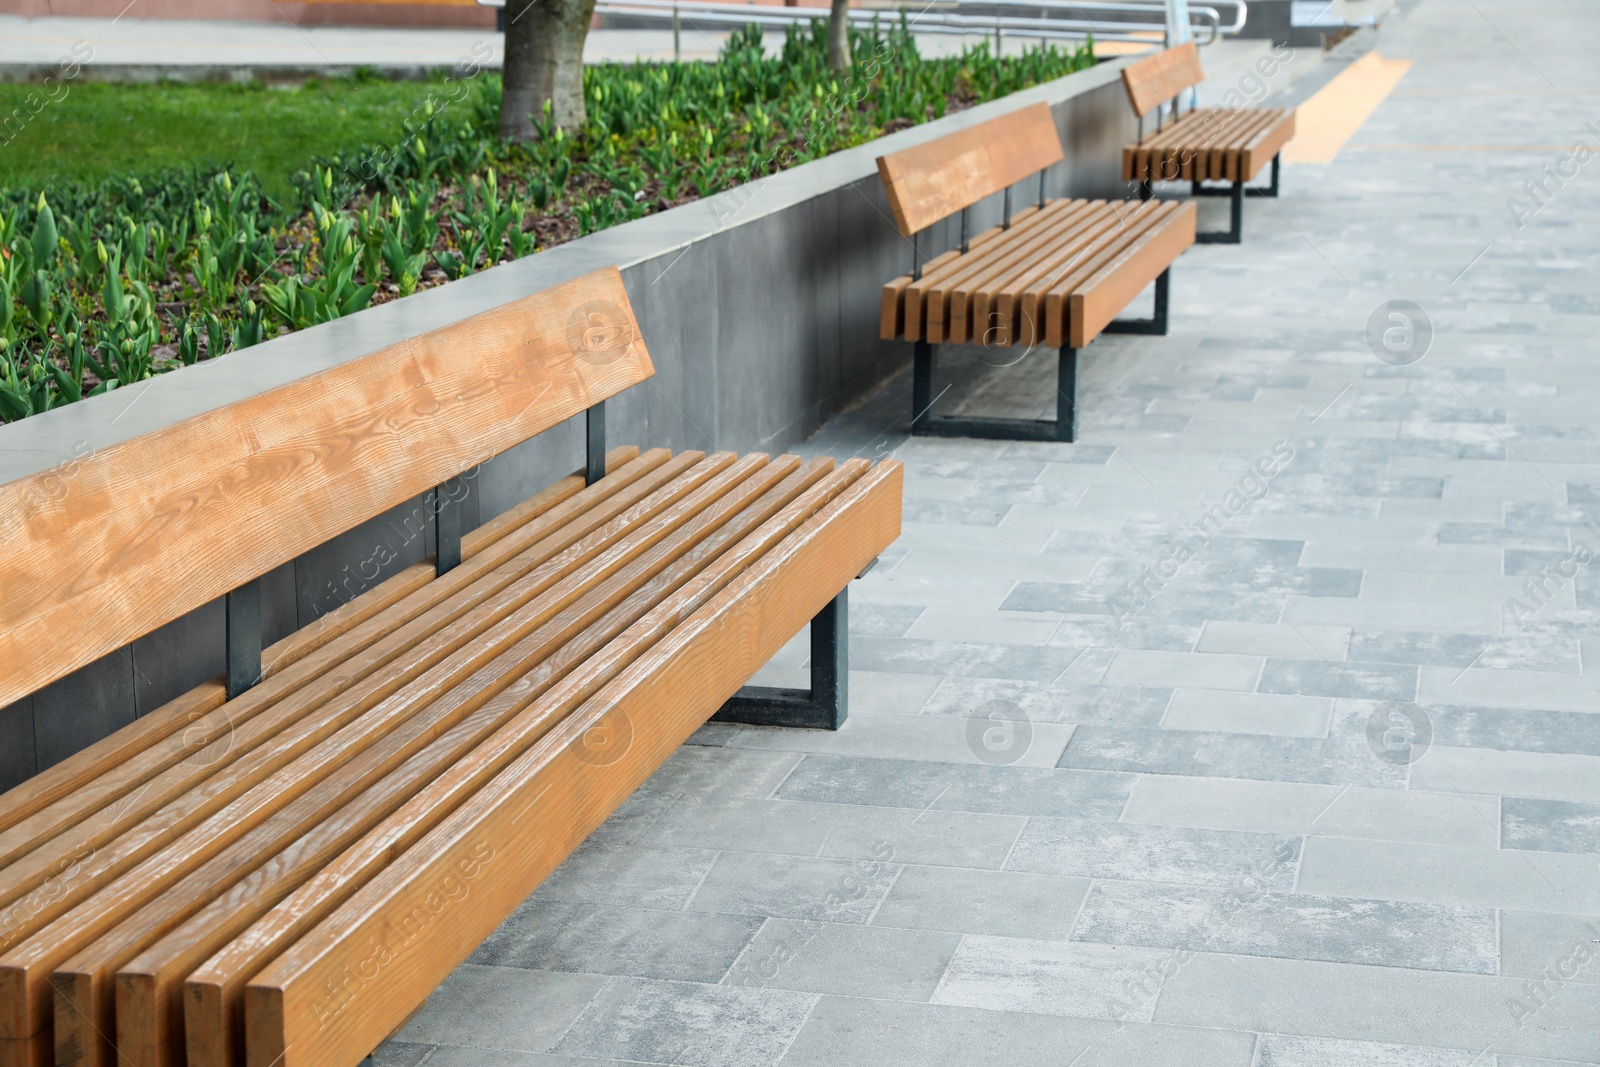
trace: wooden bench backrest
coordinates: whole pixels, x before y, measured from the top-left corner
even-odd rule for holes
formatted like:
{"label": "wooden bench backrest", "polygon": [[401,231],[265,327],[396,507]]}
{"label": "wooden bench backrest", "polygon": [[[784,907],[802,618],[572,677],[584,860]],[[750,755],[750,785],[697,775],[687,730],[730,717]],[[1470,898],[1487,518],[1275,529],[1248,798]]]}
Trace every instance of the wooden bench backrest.
{"label": "wooden bench backrest", "polygon": [[912,148],[877,158],[877,164],[899,229],[906,237],[1065,158],[1053,117],[1047,104],[1038,103]]}
{"label": "wooden bench backrest", "polygon": [[1191,41],[1162,51],[1123,68],[1122,77],[1131,104],[1136,114],[1142,117],[1183,91],[1202,82],[1205,77],[1199,59],[1197,45]]}
{"label": "wooden bench backrest", "polygon": [[653,369],[617,269],[610,267],[268,391],[79,458],[68,464],[0,487],[0,708],[652,375]]}

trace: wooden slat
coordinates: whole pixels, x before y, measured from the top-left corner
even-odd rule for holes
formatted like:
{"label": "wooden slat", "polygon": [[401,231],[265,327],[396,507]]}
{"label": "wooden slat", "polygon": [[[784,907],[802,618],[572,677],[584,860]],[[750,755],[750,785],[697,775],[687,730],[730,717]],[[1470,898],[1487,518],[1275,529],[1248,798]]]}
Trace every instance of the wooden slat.
{"label": "wooden slat", "polygon": [[[367,621],[217,710],[195,719],[177,742],[151,747],[95,778],[78,782],[73,792],[0,834],[0,905],[12,907],[21,895],[76,861],[71,858],[102,847],[116,833],[240,759],[318,707],[319,696],[302,692],[304,686],[330,675],[349,688],[407,652],[446,620],[453,620],[651,492],[695,460],[687,454],[669,462],[667,452],[658,450],[551,508],[514,535],[484,549],[445,576],[424,586],[382,615]],[[425,666],[420,656],[364,691],[373,702],[397,688]],[[52,906],[27,908],[29,920],[45,918],[71,904],[64,894]],[[0,949],[7,948],[26,927],[18,920],[0,927]]]}
{"label": "wooden slat", "polygon": [[[691,524],[715,529],[693,546],[663,545],[655,560],[640,559],[609,588],[590,592],[573,610],[576,618],[605,612],[521,681],[495,696],[413,761],[424,786],[468,756],[468,751],[643,616],[830,471],[832,460],[816,459],[801,469],[796,458],[781,456]],[[250,926],[296,885],[313,875],[373,826],[373,820],[350,809],[300,837],[282,857],[261,862],[257,869],[118,971],[116,999],[117,1046],[122,1062],[138,1067],[184,1063],[183,1009],[177,994],[184,977]],[[201,1026],[190,1066],[226,1063],[230,1042]],[[426,813],[429,826],[449,813],[450,808],[435,802]],[[387,790],[398,797],[401,790],[387,778],[369,793]],[[346,874],[343,887],[352,892],[357,886]],[[696,534],[687,528],[680,542]],[[633,590],[619,601],[623,588]]]}
{"label": "wooden slat", "polygon": [[1050,107],[1040,102],[926,143],[878,158],[878,168],[900,233],[908,236],[1065,158]]}
{"label": "wooden slat", "polygon": [[1242,151],[1240,168],[1245,181],[1252,181],[1295,136],[1295,111],[1283,109],[1272,124],[1258,134]]}
{"label": "wooden slat", "polygon": [[[764,556],[587,701],[429,834],[251,981],[246,992],[247,1062],[251,1067],[344,1067],[361,1059],[723,702],[899,534],[901,469],[892,461],[867,474],[799,531]],[[394,923],[434,896],[434,887],[445,877],[469,882],[473,905],[433,910],[408,942],[400,943]],[[328,981],[370,952],[374,936],[392,942],[389,958],[366,988],[357,988],[342,1002],[327,1000]],[[603,765],[585,741],[597,728],[631,741]]]}
{"label": "wooden slat", "polygon": [[[98,915],[80,907],[71,918],[78,924],[69,934],[81,939],[83,930],[104,928],[107,920],[119,924],[54,970],[57,1067],[94,1067],[111,1062],[110,1034],[114,1032],[109,986],[110,972],[146,942],[205,902],[195,899],[196,886],[242,877],[252,856],[272,853],[302,832],[303,824],[344,814],[357,795],[472,711],[474,701],[519,677],[577,624],[569,616],[569,605],[596,584],[656,559],[652,547],[677,536],[706,507],[720,499],[747,470],[765,467],[765,456],[749,457],[634,532],[636,539],[618,543],[583,568],[568,575],[496,628],[495,640],[474,651],[469,661],[482,664],[456,684],[440,681],[425,689],[424,706],[386,730],[365,722],[326,743],[327,753],[309,752],[292,779],[289,768],[258,788],[266,796],[288,800],[283,809],[263,808],[264,820],[251,829],[248,821],[227,822],[225,811],[172,847],[183,852],[183,862],[215,852],[203,866],[171,883],[176,864],[149,861],[94,898],[106,905]],[[121,919],[111,918],[157,894],[160,898]],[[567,629],[552,636],[549,628],[564,620]],[[526,635],[505,647],[504,638],[517,632]],[[154,866],[161,880],[144,874]]]}
{"label": "wooden slat", "polygon": [[1165,211],[1173,207],[1171,203],[1150,202],[1120,221],[1115,229],[1108,231],[1075,261],[1070,271],[1064,273],[1044,295],[1041,302],[1048,346],[1055,347],[1067,343],[1071,333],[1069,297],[1090,277],[1153,226]]}
{"label": "wooden slat", "polygon": [[982,256],[974,256],[968,269],[953,273],[939,284],[947,299],[935,303],[946,305],[947,325],[943,334],[950,342],[959,343],[984,336],[986,329],[985,308],[979,300],[986,287],[996,284],[996,280],[1027,264],[1060,241],[1062,233],[1069,232],[1078,216],[1092,209],[1090,201],[1059,200],[1048,203],[1042,224],[1026,231],[1018,231],[1002,243],[990,246]]}
{"label": "wooden slat", "polygon": [[[586,659],[579,669],[545,698],[523,711],[470,756],[455,765],[374,832],[334,860],[314,878],[188,978],[185,1003],[191,1067],[221,1067],[224,1062],[242,1063],[243,985],[261,966],[315,926],[400,853],[474,793],[553,725],[744,570],[747,565],[781,541],[859,477],[866,464],[854,460],[817,485],[724,555],[606,648]],[[234,1047],[235,1034],[242,1054],[235,1060],[218,1059],[218,1051]],[[832,461],[822,461],[824,473]]]}
{"label": "wooden slat", "polygon": [[[880,335],[883,340],[892,340],[899,338],[905,329],[905,293],[914,280],[911,275],[904,275],[886,284],[882,294]],[[962,256],[958,247],[931,258],[924,265],[924,274],[934,271]],[[988,241],[1010,231],[998,224],[969,239],[969,249],[976,250]],[[1037,206],[1030,206],[1012,214],[1013,227],[1023,222],[1037,211]]]}
{"label": "wooden slat", "polygon": [[[199,686],[0,795],[0,833],[62,799],[84,790],[90,783],[159,744],[173,744],[180,752],[197,753],[211,737],[200,719],[223,704],[226,692],[220,680]],[[398,603],[434,577],[433,563],[425,562],[403,571],[263,650],[264,675],[272,675]],[[463,537],[463,560],[469,560],[480,550],[583,488],[582,473],[556,483],[519,507]],[[608,471],[614,471],[637,457],[639,449],[629,446],[608,452]],[[78,810],[95,810],[93,805]]]}
{"label": "wooden slat", "polygon": [[[908,285],[904,293],[904,310],[907,340],[927,339],[933,342],[941,337],[944,318],[942,303],[943,297],[936,292],[943,283],[967,270],[971,261],[968,256],[957,256],[931,271],[925,270],[922,278]],[[1017,240],[1035,227],[1048,224],[1048,203],[1044,209],[1032,211],[1025,218],[1015,219],[1012,226],[1006,233],[1006,240]],[[934,300],[934,308],[930,309],[927,302],[931,295]]]}
{"label": "wooden slat", "polygon": [[0,663],[1,707],[609,397],[653,373],[617,271],[610,268],[93,454],[75,464],[69,490],[58,503],[41,509],[27,502],[53,497],[42,484],[60,473],[47,472],[0,486],[0,512],[18,515],[0,545]]}
{"label": "wooden slat", "polygon": [[[1129,201],[1112,202],[1085,227],[1080,230],[1049,259],[1040,263],[1036,273],[1012,300],[1012,316],[1016,322],[1018,343],[1029,345],[1045,344],[1059,345],[1059,308],[1051,308],[1045,296],[1064,279],[1079,271],[1108,242],[1134,224],[1155,206]],[[1056,316],[1056,322],[1049,319],[1050,315]]]}
{"label": "wooden slat", "polygon": [[[329,612],[263,650],[264,677],[303,657],[401,600],[436,577],[436,567],[431,556]],[[583,470],[563,478],[517,506],[463,535],[460,541],[463,563],[557,505],[581,492],[586,484]],[[605,461],[608,476],[639,457],[637,446],[625,446],[608,451]]]}
{"label": "wooden slat", "polygon": [[[157,813],[93,852],[70,887],[22,925],[21,932],[29,937],[0,957],[0,1039],[48,1042],[48,972],[71,952],[127,912],[128,894],[113,899],[102,890],[115,879],[123,886],[174,879],[200,863],[238,831],[259,823],[272,809],[310,787],[324,761],[338,762],[352,739],[374,737],[409,717],[434,686],[448,688],[472,674],[508,644],[525,637],[539,608],[530,599],[613,547],[623,536],[650,541],[652,520],[734,462],[729,453],[711,457],[534,569],[528,578],[506,588],[428,639],[429,656],[415,652],[404,676],[409,684],[396,690],[392,684],[393,667],[378,678],[385,694],[381,702],[360,691],[339,692],[332,700],[318,693],[320,716],[302,722],[261,749],[176,798]],[[676,461],[662,465],[663,472],[673,470]],[[11,931],[0,931],[0,936],[19,937]],[[0,876],[10,878],[15,865]]]}
{"label": "wooden slat", "polygon": [[1205,79],[1199,59],[1197,45],[1191,41],[1159,52],[1148,58],[1128,65],[1122,69],[1122,77],[1132,108],[1138,116],[1146,115],[1185,89],[1198,84]]}
{"label": "wooden slat", "polygon": [[1151,282],[1172,264],[1184,250],[1195,243],[1197,210],[1193,200],[1175,206],[1150,230],[1084,282],[1070,297],[1068,344],[1075,348],[1083,348],[1096,336]]}
{"label": "wooden slat", "polygon": [[[169,1014],[157,1014],[157,992],[150,982],[120,980],[114,1018],[105,986],[112,972],[225,891],[223,911],[204,933],[215,939],[232,924],[243,928],[289,889],[470,750],[473,745],[559,677],[700,569],[703,553],[718,551],[751,530],[788,500],[765,500],[765,515],[751,505],[800,469],[800,459],[790,456],[771,463],[753,455],[742,479],[733,474],[698,511],[654,519],[655,531],[671,530],[652,546],[622,545],[615,550],[628,562],[618,569],[600,563],[570,576],[545,598],[546,621],[463,684],[361,753],[187,877],[168,888],[55,970],[57,1067],[84,1067],[111,1062],[111,1042],[102,1040],[100,1057],[72,1055],[88,1041],[115,1028],[117,1062],[142,1067],[183,1062],[181,1031],[170,1048],[162,1031]],[[292,843],[290,861],[266,866],[269,881],[256,880],[243,889],[234,885],[256,865]],[[408,734],[427,744],[396,768],[395,761],[409,750]],[[332,837],[300,836],[316,825],[331,825]],[[221,945],[197,948],[196,965]],[[183,974],[170,974],[166,992],[175,992]],[[504,690],[512,693],[509,702],[482,695]],[[175,998],[169,998],[172,1014],[181,1014]],[[633,616],[615,612],[625,602]]]}

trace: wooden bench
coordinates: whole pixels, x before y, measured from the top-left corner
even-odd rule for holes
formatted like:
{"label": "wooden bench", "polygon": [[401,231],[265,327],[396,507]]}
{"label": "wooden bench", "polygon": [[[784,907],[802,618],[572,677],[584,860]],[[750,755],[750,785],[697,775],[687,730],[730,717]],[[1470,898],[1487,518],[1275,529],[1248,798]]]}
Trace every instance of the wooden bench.
{"label": "wooden bench", "polygon": [[[361,1061],[706,718],[837,728],[846,713],[846,586],[899,534],[902,474],[898,463],[604,449],[604,400],[653,373],[618,273],[612,268],[102,451],[79,461],[68,493],[40,499],[34,477],[0,486],[0,509],[48,498],[0,542],[0,706],[225,594],[229,676],[201,686],[0,796],[0,1063],[7,1067],[313,1067],[344,1067]],[[438,551],[263,651],[259,575],[433,487]],[[475,530],[461,534],[458,475],[491,456],[587,411],[588,466]],[[769,692],[740,687],[810,620],[813,690]]]}
{"label": "wooden bench", "polygon": [[[1102,332],[1166,334],[1170,266],[1195,237],[1195,211],[1192,205],[1046,198],[1046,169],[1065,158],[1051,112],[1042,102],[880,159],[877,164],[900,232],[912,240],[913,272],[887,283],[882,292],[881,336],[914,343],[912,433],[1009,439],[1074,441],[1077,433],[1077,353]],[[1046,347],[1058,350],[1055,420],[936,415],[935,345],[941,343],[1018,348]],[[960,212],[960,247],[926,259],[921,252],[921,231]],[[970,206],[1003,192],[1003,222],[975,235],[968,235]],[[1155,308],[1150,320],[1128,321],[1115,318],[1153,281]],[[1012,186],[1038,173],[1038,196],[1026,208],[1012,211]]]}
{"label": "wooden bench", "polygon": [[[1229,230],[1197,234],[1200,243],[1240,243],[1242,239],[1243,199],[1247,196],[1278,196],[1282,148],[1295,136],[1295,112],[1288,108],[1193,108],[1180,115],[1179,96],[1205,79],[1196,44],[1189,41],[1122,68],[1123,83],[1140,124],[1138,141],[1123,150],[1123,179],[1138,184],[1141,200],[1150,200],[1155,181],[1190,181],[1192,195],[1228,195],[1231,199],[1231,220]],[[1271,180],[1268,188],[1245,187],[1271,162]],[[1157,114],[1157,131],[1144,134],[1145,117],[1154,110]],[[1227,190],[1203,185],[1207,181],[1231,182]]]}

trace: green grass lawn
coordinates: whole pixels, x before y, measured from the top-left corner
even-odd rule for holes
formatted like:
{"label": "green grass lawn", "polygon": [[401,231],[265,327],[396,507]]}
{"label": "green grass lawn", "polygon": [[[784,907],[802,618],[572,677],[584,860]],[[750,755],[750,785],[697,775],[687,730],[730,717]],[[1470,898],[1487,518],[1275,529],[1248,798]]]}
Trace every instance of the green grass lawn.
{"label": "green grass lawn", "polygon": [[[97,182],[114,174],[145,174],[173,165],[202,164],[252,169],[274,196],[289,190],[288,176],[307,167],[309,159],[355,146],[388,141],[437,83],[356,78],[354,83],[340,79],[287,88],[247,85],[127,84],[78,83],[64,99],[46,104],[9,143],[0,144],[0,186],[42,186],[53,180]],[[28,115],[24,99],[40,87],[0,83],[0,118],[19,108]]]}

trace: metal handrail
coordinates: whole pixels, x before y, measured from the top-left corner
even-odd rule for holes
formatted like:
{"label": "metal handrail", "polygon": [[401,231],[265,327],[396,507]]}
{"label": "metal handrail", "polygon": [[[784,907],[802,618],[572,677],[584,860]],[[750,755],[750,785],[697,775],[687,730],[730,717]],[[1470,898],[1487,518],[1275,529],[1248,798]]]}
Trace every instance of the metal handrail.
{"label": "metal handrail", "polygon": [[[1034,38],[1096,39],[1106,41],[1145,42],[1151,30],[1165,30],[1166,7],[1162,0],[935,0],[934,5],[917,8],[910,21],[917,32],[970,35],[992,33]],[[676,25],[683,15],[705,23],[778,27],[811,22],[829,17],[828,9],[746,5],[708,0],[599,0],[594,13],[667,20]],[[1212,0],[1207,4],[1189,8],[1191,23],[1206,31],[1202,46],[1242,29],[1247,15],[1247,0]],[[1083,14],[1090,12],[1149,13],[1157,17],[1148,22],[1083,18],[1032,18],[1015,15],[963,15],[960,7],[1015,8]],[[889,6],[848,9],[849,21],[864,25],[882,21],[885,14],[912,12],[912,7]],[[1237,12],[1234,22],[1225,26],[1214,3],[1234,4]],[[480,6],[504,7],[504,0],[476,0]]]}

